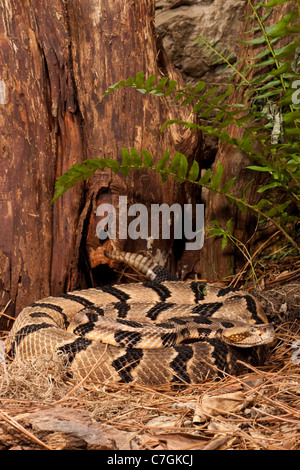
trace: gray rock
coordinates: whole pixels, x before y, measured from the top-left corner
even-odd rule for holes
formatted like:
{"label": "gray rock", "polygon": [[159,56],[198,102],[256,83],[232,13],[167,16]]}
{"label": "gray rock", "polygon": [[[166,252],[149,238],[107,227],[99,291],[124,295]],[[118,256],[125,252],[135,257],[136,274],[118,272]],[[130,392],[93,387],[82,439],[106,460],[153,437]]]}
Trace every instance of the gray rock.
{"label": "gray rock", "polygon": [[213,65],[214,59],[210,59],[209,55],[204,54],[195,38],[200,35],[213,39],[222,49],[226,47],[228,53],[233,51],[232,61],[236,60],[236,54],[239,46],[236,40],[240,38],[240,32],[246,0],[235,1],[231,0],[158,0],[156,4],[156,26],[157,32],[162,39],[165,48],[173,63],[181,72],[188,82],[196,82],[202,79],[209,82],[225,82],[231,73],[230,69],[221,75],[222,65]]}

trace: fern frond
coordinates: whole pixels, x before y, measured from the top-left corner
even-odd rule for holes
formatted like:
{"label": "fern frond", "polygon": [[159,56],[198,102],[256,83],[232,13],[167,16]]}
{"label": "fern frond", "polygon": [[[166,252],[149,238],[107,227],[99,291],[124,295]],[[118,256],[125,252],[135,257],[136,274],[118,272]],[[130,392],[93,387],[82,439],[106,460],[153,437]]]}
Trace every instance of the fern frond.
{"label": "fern frond", "polygon": [[[142,151],[140,156],[134,147],[129,151],[123,147],[122,152],[122,163],[117,162],[109,158],[86,160],[81,164],[75,164],[58,179],[55,186],[56,191],[52,203],[77,182],[84,180],[90,177],[98,170],[103,171],[108,168],[115,173],[121,172],[126,178],[130,171],[134,171],[147,169],[160,174],[162,183],[166,181],[169,176],[181,183],[188,182],[202,186],[217,194],[223,194],[230,203],[234,203],[238,206],[240,210],[244,211],[249,209],[263,220],[266,219],[282,232],[282,233],[297,250],[300,251],[298,246],[280,223],[281,217],[285,218],[286,214],[283,210],[292,202],[288,200],[283,205],[275,207],[271,205],[269,209],[262,211],[265,206],[272,203],[265,199],[261,200],[257,205],[251,205],[246,200],[246,192],[249,185],[245,188],[242,198],[238,198],[230,191],[235,181],[235,177],[223,184],[222,181],[224,167],[219,163],[216,171],[213,175],[210,168],[198,180],[199,172],[199,168],[198,164],[194,162],[188,173],[188,161],[185,155],[178,152],[177,151],[172,159],[168,149],[156,165],[153,164],[153,159],[148,151]],[[267,171],[273,171],[274,168],[270,166]]]}
{"label": "fern frond", "polygon": [[230,54],[226,56],[224,55],[225,49],[219,52],[217,44],[214,41],[209,39],[204,36],[199,36],[194,39],[202,44],[202,49],[211,53],[210,58],[217,56],[217,60],[213,64],[227,64],[226,68],[230,67],[233,71],[232,78],[237,74],[245,85],[250,85],[246,77],[237,67],[241,60],[236,61],[235,63],[231,63],[230,60],[232,56],[232,53],[228,53]]}

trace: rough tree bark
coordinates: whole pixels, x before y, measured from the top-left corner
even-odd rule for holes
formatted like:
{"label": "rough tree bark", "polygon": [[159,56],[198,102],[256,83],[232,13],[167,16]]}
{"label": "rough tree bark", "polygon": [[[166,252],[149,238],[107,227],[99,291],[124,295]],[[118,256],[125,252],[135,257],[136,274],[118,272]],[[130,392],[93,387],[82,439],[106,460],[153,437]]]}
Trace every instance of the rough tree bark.
{"label": "rough tree bark", "polygon": [[[229,204],[223,196],[208,193],[206,203],[205,227],[209,225],[211,221],[216,220],[225,228],[228,220],[232,218],[232,229],[233,236],[248,246],[249,251],[253,254],[257,249],[261,241],[266,242],[268,238],[278,230],[274,227],[266,224],[259,231],[257,225],[257,218],[249,211],[243,213],[234,205]],[[278,204],[280,196],[277,191],[272,195],[273,191],[263,195],[257,192],[259,188],[265,184],[266,174],[250,171],[246,167],[254,163],[245,154],[224,143],[220,143],[213,167],[213,171],[220,162],[224,169],[223,179],[227,181],[236,176],[236,181],[231,191],[238,197],[241,197],[248,182],[253,181],[247,192],[247,201],[253,205],[257,204],[262,197],[273,198]],[[223,279],[236,273],[245,266],[246,261],[237,248],[228,243],[223,251],[221,238],[212,237],[205,240],[204,248],[201,252],[199,261],[195,267],[195,271],[201,273],[201,277],[210,280]],[[244,59],[239,66],[242,71],[249,62],[249,58],[256,56],[261,51],[261,46],[253,46],[241,44],[239,56]],[[294,5],[286,3],[275,8],[265,24],[276,24],[287,12],[296,7],[296,1]],[[255,20],[251,17],[252,11],[247,1],[246,3],[245,16],[241,38],[245,39],[243,32],[251,31],[257,25]],[[231,95],[232,103],[245,103],[244,90],[240,88]],[[242,139],[243,129],[232,126],[228,131],[230,136]],[[279,44],[283,46],[289,42],[289,37],[284,37]],[[256,70],[252,68],[250,79],[254,78],[257,74]],[[246,39],[251,39],[248,33]],[[272,238],[273,243],[277,238]]]}
{"label": "rough tree bark", "polygon": [[[0,303],[3,308],[11,300],[7,313],[15,315],[27,304],[44,296],[103,282],[106,272],[96,267],[102,260],[99,240],[96,236],[96,207],[103,202],[112,202],[117,208],[118,194],[127,195],[129,205],[133,202],[152,203],[195,202],[195,190],[180,186],[171,180],[162,186],[156,176],[145,174],[134,174],[125,181],[107,171],[97,174],[85,184],[78,184],[50,207],[55,180],[74,163],[82,162],[85,158],[108,157],[120,159],[122,146],[148,150],[159,160],[167,148],[184,152],[188,157],[199,158],[200,137],[172,125],[163,135],[158,131],[165,120],[172,117],[187,119],[190,109],[173,108],[167,101],[149,96],[145,97],[129,89],[119,90],[102,103],[95,105],[109,85],[142,71],[147,75],[161,73],[180,80],[164,53],[157,47],[153,25],[154,13],[154,0],[107,0],[0,0],[0,77],[6,89],[6,102],[0,106],[1,147],[0,170],[0,206],[2,221],[0,228]],[[166,239],[153,242],[152,253],[159,254],[174,269],[176,261],[172,243]],[[129,241],[118,244],[118,248],[133,249]],[[145,248],[145,244],[135,243],[134,250]]]}

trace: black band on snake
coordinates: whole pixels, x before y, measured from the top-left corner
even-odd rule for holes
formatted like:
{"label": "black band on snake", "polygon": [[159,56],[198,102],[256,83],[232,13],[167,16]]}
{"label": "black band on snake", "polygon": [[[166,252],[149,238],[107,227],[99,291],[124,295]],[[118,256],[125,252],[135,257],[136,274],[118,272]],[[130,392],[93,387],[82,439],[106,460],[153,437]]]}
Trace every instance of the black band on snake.
{"label": "black band on snake", "polygon": [[151,279],[143,283],[127,284],[82,290],[40,300],[25,308],[17,318],[6,342],[7,352],[12,359],[19,357],[23,362],[62,357],[61,363],[78,382],[88,376],[88,383],[105,384],[112,382],[137,383],[148,385],[183,384],[198,383],[209,377],[225,373],[237,375],[246,369],[239,361],[260,366],[266,359],[268,344],[274,341],[274,331],[256,299],[248,293],[228,288],[219,288],[203,282],[191,281],[179,281],[166,270],[141,255],[113,251],[105,253],[108,258],[127,263]]}

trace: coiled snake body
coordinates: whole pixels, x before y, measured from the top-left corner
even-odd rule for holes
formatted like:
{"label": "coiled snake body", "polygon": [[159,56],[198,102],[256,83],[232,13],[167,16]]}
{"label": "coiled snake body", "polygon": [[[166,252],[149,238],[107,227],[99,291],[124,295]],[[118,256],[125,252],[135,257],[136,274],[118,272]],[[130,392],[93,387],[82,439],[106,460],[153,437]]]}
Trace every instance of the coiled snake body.
{"label": "coiled snake body", "polygon": [[151,280],[141,283],[86,289],[40,300],[25,308],[17,318],[6,342],[7,351],[11,358],[20,357],[22,361],[33,361],[37,359],[61,356],[69,371],[78,380],[88,377],[88,381],[104,384],[113,381],[129,383],[134,382],[150,385],[158,385],[172,383],[198,383],[207,377],[224,373],[237,374],[243,371],[245,366],[240,361],[257,365],[264,362],[266,355],[266,345],[274,340],[274,332],[256,299],[248,293],[226,288],[221,289],[202,282],[192,281],[183,282],[174,280],[164,269],[154,265],[147,259],[139,255],[111,252],[107,256],[114,259],[126,261],[146,274]]}

